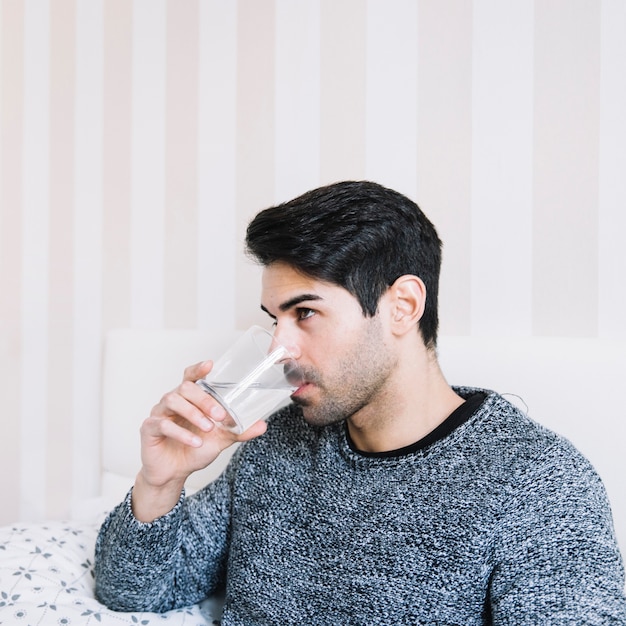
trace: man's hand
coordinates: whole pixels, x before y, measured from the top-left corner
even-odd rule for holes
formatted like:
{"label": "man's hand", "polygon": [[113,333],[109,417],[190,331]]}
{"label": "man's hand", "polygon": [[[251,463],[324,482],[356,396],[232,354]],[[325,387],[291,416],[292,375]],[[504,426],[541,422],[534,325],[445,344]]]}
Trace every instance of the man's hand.
{"label": "man's hand", "polygon": [[178,501],[185,481],[192,472],[202,469],[215,460],[222,450],[236,442],[249,440],[264,433],[266,429],[266,422],[259,421],[246,430],[242,435],[237,435],[219,425],[227,415],[222,406],[194,382],[210,373],[212,361],[205,361],[189,367],[185,371],[183,381],[177,388],[164,395],[141,426],[141,451],[142,467],[136,479],[132,497],[133,513],[141,521],[152,521],[172,509]]}

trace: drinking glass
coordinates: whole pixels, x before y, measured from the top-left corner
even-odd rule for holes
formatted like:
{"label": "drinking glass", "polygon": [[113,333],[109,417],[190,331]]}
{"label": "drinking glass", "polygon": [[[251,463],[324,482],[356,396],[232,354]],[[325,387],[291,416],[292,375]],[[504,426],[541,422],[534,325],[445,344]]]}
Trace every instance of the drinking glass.
{"label": "drinking glass", "polygon": [[252,326],[215,362],[211,371],[207,376],[196,383],[221,404],[228,414],[221,426],[239,434],[260,419],[265,419],[278,409],[287,404],[291,395],[297,388],[297,365],[287,348],[277,343],[269,331],[259,326]]}

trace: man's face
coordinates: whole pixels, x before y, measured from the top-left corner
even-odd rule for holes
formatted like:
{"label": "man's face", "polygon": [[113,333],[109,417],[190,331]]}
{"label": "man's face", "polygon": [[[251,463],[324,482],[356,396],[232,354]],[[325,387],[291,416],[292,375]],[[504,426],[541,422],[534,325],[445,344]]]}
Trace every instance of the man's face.
{"label": "man's face", "polygon": [[284,263],[274,263],[264,269],[262,285],[262,307],[275,321],[275,338],[292,352],[302,370],[303,382],[291,399],[301,406],[306,420],[313,425],[325,425],[356,416],[383,396],[390,375],[396,363],[385,339],[385,329],[378,314],[372,318],[365,317],[356,298],[341,287],[306,276]]}

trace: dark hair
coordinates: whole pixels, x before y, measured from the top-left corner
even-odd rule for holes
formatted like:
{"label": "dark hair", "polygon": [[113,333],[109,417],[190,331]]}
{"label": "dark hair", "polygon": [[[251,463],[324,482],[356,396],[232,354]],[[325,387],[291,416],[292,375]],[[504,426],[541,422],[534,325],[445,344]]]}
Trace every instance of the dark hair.
{"label": "dark hair", "polygon": [[348,181],[333,184],[310,191],[288,202],[263,210],[254,217],[247,228],[246,243],[248,254],[264,266],[281,260],[308,276],[341,286],[357,298],[365,316],[375,316],[381,297],[397,278],[405,274],[420,276],[426,287],[427,293],[424,313],[418,325],[425,345],[433,349],[436,345],[438,320],[437,306],[439,273],[441,261],[441,242],[433,225],[415,203],[400,193],[368,181]]}

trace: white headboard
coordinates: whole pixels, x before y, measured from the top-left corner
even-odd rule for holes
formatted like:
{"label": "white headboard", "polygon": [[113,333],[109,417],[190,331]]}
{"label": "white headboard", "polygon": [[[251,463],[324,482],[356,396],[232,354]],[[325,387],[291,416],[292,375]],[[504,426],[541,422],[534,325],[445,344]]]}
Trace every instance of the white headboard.
{"label": "white headboard", "polygon": [[[439,340],[440,361],[448,382],[454,385],[472,385],[496,390],[527,411],[532,418],[565,436],[584,453],[594,465],[605,483],[612,505],[618,538],[622,551],[626,556],[626,490],[623,485],[626,474],[626,426],[620,387],[626,375],[626,342],[591,339],[444,337]],[[102,436],[102,492],[106,502],[118,502],[133,482],[139,467],[139,426],[164,393],[178,384],[187,365],[220,355],[239,333],[235,331],[215,333],[190,330],[114,330],[106,336],[103,391]],[[208,469],[192,476],[187,483],[191,490],[199,488],[220,472],[232,453],[230,449]]]}
{"label": "white headboard", "polygon": [[[119,501],[133,484],[135,476],[140,467],[140,446],[139,431],[141,424],[163,395],[181,382],[185,366],[210,358],[215,359],[223,353],[241,333],[237,331],[206,332],[193,330],[141,330],[119,329],[107,332],[105,343],[103,377],[101,468],[102,470],[102,494],[107,502]],[[187,482],[187,488],[192,491],[202,487],[219,475],[233,452],[233,447],[223,453],[218,460],[205,470],[192,475]]]}
{"label": "white headboard", "polygon": [[483,386],[499,392],[528,413],[530,417],[568,438],[593,464],[606,486],[613,511],[616,530],[622,553],[626,558],[626,490],[624,484],[626,473],[626,419],[621,386],[626,376],[626,341],[577,338],[512,338],[442,337],[439,343],[440,363],[449,383]]}

